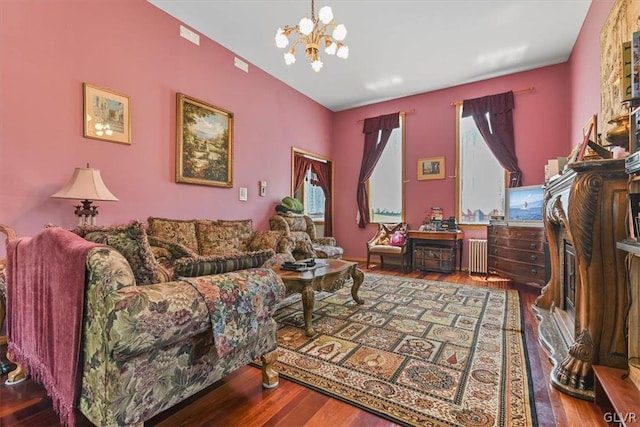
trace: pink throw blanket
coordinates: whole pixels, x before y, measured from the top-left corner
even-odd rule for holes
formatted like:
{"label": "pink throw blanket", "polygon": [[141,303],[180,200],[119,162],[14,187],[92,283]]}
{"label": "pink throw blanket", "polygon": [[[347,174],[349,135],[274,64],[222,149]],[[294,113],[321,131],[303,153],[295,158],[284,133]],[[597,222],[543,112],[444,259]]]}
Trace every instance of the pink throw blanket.
{"label": "pink throw blanket", "polygon": [[7,250],[7,330],[9,339],[8,348],[16,362],[26,365],[31,376],[44,385],[63,424],[75,425],[75,410],[80,397],[81,374],[80,358],[84,303],[85,263],[88,250],[100,245],[89,242],[62,228],[47,228],[32,238],[21,238],[9,242]]}

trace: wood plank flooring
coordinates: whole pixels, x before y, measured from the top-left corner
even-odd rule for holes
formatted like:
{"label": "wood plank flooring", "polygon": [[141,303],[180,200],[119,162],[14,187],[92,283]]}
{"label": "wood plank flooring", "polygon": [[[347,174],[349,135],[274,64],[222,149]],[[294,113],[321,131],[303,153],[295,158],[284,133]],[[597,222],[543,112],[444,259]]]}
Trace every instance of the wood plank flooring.
{"label": "wood plank flooring", "polygon": [[[280,384],[275,390],[262,389],[260,370],[247,365],[184,402],[148,421],[145,426],[183,426],[187,427],[208,426],[248,426],[364,427],[388,427],[396,424],[345,403],[281,378]],[[593,403],[571,397],[556,390],[549,384],[551,365],[545,352],[538,343],[537,322],[531,306],[540,292],[533,287],[519,286],[524,310],[525,332],[532,375],[539,426],[607,426],[603,412]],[[13,427],[60,426],[49,399],[40,385],[30,380],[14,386],[3,385],[7,375],[0,377],[0,426]],[[465,273],[446,274],[413,272],[404,274],[394,267],[385,267],[384,273],[410,277],[484,286],[499,286],[495,284],[474,281]],[[379,272],[379,267],[372,265],[370,269],[361,267],[364,272]],[[92,425],[86,420],[82,420],[81,426]],[[6,345],[0,351],[6,351]]]}

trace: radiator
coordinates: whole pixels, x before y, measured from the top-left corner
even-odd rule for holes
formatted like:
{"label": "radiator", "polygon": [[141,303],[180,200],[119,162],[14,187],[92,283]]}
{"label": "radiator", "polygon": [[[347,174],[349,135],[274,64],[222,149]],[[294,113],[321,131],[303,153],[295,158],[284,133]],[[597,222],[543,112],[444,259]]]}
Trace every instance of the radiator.
{"label": "radiator", "polygon": [[487,273],[487,239],[469,239],[469,273]]}

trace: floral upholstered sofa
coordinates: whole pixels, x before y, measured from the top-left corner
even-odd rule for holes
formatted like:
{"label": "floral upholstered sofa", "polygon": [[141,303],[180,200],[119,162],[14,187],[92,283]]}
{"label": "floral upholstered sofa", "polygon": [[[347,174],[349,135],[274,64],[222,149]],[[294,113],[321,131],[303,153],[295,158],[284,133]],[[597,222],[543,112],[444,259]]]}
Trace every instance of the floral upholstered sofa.
{"label": "floral upholstered sofa", "polygon": [[273,249],[251,257],[253,262],[245,260],[241,269],[222,261],[218,264],[219,273],[189,277],[167,277],[166,271],[153,256],[144,224],[135,221],[127,225],[102,228],[86,227],[74,230],[76,234],[99,245],[89,250],[86,256],[85,305],[82,326],[80,411],[95,425],[106,426],[139,424],[189,397],[239,368],[257,359],[262,359],[262,378],[264,387],[276,387],[279,375],[272,369],[277,357],[277,325],[272,316],[278,303],[284,296],[284,284],[272,269],[258,266],[274,255]]}
{"label": "floral upholstered sofa", "polygon": [[[183,220],[154,217],[148,217],[147,228],[152,251],[157,259],[173,277],[202,275],[220,272],[220,268],[229,269],[245,268],[255,263],[246,255],[259,256],[263,260],[260,266],[269,267],[280,265],[286,261],[295,261],[292,252],[294,244],[284,230],[254,231],[251,219],[233,220]],[[264,258],[268,253],[270,257]]]}

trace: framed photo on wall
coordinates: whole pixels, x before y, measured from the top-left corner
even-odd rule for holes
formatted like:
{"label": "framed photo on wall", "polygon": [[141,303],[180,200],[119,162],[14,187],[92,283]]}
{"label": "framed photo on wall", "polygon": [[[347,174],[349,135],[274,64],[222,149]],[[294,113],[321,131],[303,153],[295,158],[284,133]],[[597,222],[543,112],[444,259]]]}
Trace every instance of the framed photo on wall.
{"label": "framed photo on wall", "polygon": [[433,157],[431,158],[422,158],[418,160],[417,171],[417,179],[420,180],[445,179],[445,157]]}
{"label": "framed photo on wall", "polygon": [[125,144],[131,144],[131,123],[130,98],[124,94],[118,93],[112,90],[91,85],[87,83],[83,83],[83,91],[84,137],[89,138]]}
{"label": "framed photo on wall", "polygon": [[233,187],[232,172],[233,144],[233,113],[178,92],[177,97],[177,118],[176,129],[177,133],[176,152],[176,182],[210,186]]}

